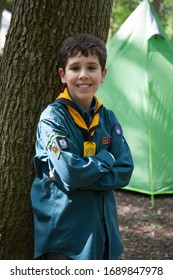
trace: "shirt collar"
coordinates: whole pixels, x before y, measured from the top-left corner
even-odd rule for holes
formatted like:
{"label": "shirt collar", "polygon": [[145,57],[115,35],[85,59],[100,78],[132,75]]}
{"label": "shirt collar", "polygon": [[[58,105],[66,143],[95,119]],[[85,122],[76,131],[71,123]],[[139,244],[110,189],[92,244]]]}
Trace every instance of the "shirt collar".
{"label": "shirt collar", "polygon": [[86,115],[88,116],[92,116],[92,118],[96,109],[97,102],[95,98],[93,98],[91,105],[88,112],[75,100],[73,96],[69,93],[70,97],[75,105],[76,105],[77,109],[81,116],[85,119]]}

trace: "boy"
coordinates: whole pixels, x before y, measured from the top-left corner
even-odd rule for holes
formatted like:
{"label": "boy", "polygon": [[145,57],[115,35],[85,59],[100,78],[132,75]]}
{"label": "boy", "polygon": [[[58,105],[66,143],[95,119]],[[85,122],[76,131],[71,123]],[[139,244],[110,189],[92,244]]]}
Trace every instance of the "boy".
{"label": "boy", "polygon": [[31,198],[34,215],[35,245],[35,258],[56,259],[93,260],[108,259],[117,259],[123,251],[123,247],[120,238],[118,227],[116,208],[113,191],[128,184],[133,170],[133,162],[129,148],[123,136],[122,129],[113,112],[105,108],[95,95],[96,91],[105,78],[106,49],[104,42],[92,35],[86,34],[75,34],[65,40],[59,52],[60,62],[59,72],[62,83],[66,85],[64,92],[60,94],[54,103],[49,105],[41,115],[37,130],[36,151],[35,161],[36,177],[31,189]]}

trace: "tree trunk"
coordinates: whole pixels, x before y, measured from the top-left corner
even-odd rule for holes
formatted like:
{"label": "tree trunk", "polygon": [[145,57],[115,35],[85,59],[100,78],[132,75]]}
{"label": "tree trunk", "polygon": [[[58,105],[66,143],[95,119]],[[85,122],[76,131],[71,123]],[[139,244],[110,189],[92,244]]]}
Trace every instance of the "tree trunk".
{"label": "tree trunk", "polygon": [[33,255],[33,219],[29,196],[30,188],[34,178],[34,172],[33,163],[35,135],[36,126],[41,112],[48,104],[54,100],[57,95],[61,90],[59,77],[54,78],[53,72],[54,66],[57,60],[57,51],[63,40],[71,34],[76,33],[91,33],[102,38],[106,41],[108,33],[112,4],[113,0],[86,0],[55,0],[26,0],[24,1],[16,0],[13,7],[13,11],[10,28],[8,32],[2,60],[0,83],[0,89],[1,109],[0,113],[1,139],[0,145],[1,149],[1,155],[0,180],[1,184],[0,191],[0,259],[32,259]]}

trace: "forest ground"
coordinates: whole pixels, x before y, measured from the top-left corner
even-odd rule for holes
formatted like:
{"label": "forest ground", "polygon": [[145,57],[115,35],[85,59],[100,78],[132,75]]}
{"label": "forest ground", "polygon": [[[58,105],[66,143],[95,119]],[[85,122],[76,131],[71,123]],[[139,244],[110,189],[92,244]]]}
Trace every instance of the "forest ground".
{"label": "forest ground", "polygon": [[120,259],[125,260],[173,260],[173,195],[156,195],[154,198],[154,208],[151,204],[151,199],[149,195],[139,193],[125,190],[115,191],[115,196],[117,204],[117,208],[119,220],[119,225],[122,239],[124,246],[124,251]]}

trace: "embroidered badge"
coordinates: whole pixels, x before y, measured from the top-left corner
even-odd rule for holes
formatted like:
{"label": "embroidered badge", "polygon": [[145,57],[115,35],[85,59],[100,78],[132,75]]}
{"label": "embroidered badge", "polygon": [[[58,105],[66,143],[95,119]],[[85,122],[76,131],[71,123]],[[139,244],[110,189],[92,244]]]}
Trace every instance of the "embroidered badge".
{"label": "embroidered badge", "polygon": [[118,124],[116,125],[114,131],[115,129],[115,134],[119,136],[122,135],[122,129],[120,125],[121,124]]}
{"label": "embroidered badge", "polygon": [[53,142],[52,145],[51,149],[55,154],[58,159],[60,155],[60,153],[59,148],[57,146],[55,142]]}
{"label": "embroidered badge", "polygon": [[59,158],[60,154],[60,149],[63,149],[64,150],[68,148],[68,145],[64,135],[62,135],[58,134],[54,132],[49,135],[46,145],[46,148],[50,149],[51,151],[55,153],[56,157]]}
{"label": "embroidered badge", "polygon": [[110,136],[106,136],[108,137],[105,136],[103,137],[102,138],[102,144],[110,144],[111,142],[112,137]]}
{"label": "embroidered badge", "polygon": [[68,149],[69,147],[66,139],[64,138],[59,139],[57,138],[58,143],[61,149],[64,150]]}

